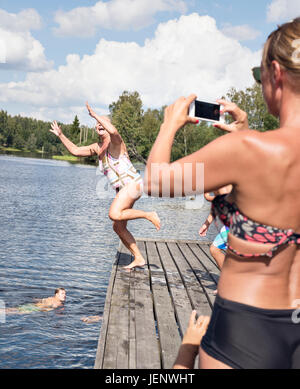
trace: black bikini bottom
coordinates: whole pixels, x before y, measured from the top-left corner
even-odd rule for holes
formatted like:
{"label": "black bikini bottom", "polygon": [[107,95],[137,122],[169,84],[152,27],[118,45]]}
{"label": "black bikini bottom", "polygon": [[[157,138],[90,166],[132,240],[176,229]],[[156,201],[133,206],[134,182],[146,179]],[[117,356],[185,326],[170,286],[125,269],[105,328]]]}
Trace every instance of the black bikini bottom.
{"label": "black bikini bottom", "polygon": [[297,309],[279,310],[263,309],[227,300],[217,296],[214,305],[211,319],[206,333],[202,340],[201,347],[207,354],[233,368],[240,369],[287,369],[291,368],[300,369],[300,314]]}

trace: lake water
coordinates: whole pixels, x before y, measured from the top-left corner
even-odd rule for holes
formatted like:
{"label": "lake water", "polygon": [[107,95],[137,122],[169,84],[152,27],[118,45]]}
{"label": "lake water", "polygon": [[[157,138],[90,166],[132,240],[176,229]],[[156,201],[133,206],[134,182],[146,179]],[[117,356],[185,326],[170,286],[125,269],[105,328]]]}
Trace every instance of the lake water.
{"label": "lake water", "polygon": [[[0,368],[93,368],[101,322],[86,325],[80,318],[91,315],[102,315],[111,268],[114,261],[119,241],[112,229],[112,224],[107,215],[112,198],[96,168],[92,166],[45,159],[24,158],[4,155],[0,156],[0,306],[13,307],[32,302],[36,298],[43,298],[53,295],[56,287],[64,287],[67,292],[67,299],[64,307],[48,312],[37,312],[27,315],[8,315],[4,318],[0,316]],[[135,208],[147,210],[157,210],[162,222],[162,229],[157,233],[152,224],[144,220],[129,221],[128,225],[131,232],[137,237],[189,239],[200,239],[197,232],[209,213],[208,202],[199,210],[186,210],[184,199],[155,199],[144,196],[136,203]],[[218,231],[212,225],[205,240],[212,240]]]}

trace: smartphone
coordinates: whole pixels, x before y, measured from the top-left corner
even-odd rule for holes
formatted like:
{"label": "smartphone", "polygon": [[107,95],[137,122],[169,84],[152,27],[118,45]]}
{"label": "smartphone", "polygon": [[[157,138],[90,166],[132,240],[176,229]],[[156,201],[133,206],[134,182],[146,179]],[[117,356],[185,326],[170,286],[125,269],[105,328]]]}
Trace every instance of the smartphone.
{"label": "smartphone", "polygon": [[190,105],[189,112],[189,116],[198,118],[201,120],[209,121],[215,123],[225,123],[225,115],[220,113],[221,109],[221,105],[216,103],[200,101],[196,100]]}

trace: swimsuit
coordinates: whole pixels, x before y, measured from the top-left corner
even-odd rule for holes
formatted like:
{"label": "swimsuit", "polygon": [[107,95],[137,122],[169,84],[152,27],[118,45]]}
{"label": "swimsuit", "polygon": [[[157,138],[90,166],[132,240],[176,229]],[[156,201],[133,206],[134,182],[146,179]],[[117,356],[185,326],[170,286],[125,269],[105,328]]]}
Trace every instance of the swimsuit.
{"label": "swimsuit", "polygon": [[28,303],[30,304],[25,304],[18,307],[18,310],[22,313],[28,313],[40,311],[40,308],[35,305],[36,304]]}
{"label": "swimsuit", "polygon": [[229,228],[229,232],[236,237],[250,242],[275,244],[275,246],[266,253],[258,254],[244,254],[237,251],[228,245],[229,250],[241,257],[256,257],[267,256],[272,258],[279,248],[287,244],[300,244],[300,234],[295,233],[292,229],[285,230],[259,223],[254,221],[242,214],[235,204],[231,203],[226,200],[226,195],[222,195],[220,196],[216,196],[212,203],[212,210],[214,217],[218,216],[223,223]]}
{"label": "swimsuit", "polygon": [[[260,308],[224,299],[217,295],[213,308],[211,319],[206,333],[201,342],[201,347],[207,354],[233,368],[258,369],[271,369],[300,368],[300,335],[299,318],[293,321],[293,316],[298,312],[294,309],[278,310]],[[241,254],[228,245],[229,250],[242,257],[258,257],[267,255],[271,259],[279,248],[287,244],[300,244],[300,234],[296,234],[292,229],[286,230],[273,227],[256,222],[243,215],[234,203],[226,201],[226,194],[215,198],[212,203],[212,212],[228,227],[231,234],[246,241],[260,243],[272,243],[276,245],[266,254]]]}
{"label": "swimsuit", "polygon": [[215,301],[211,318],[207,331],[201,342],[201,347],[207,354],[216,359],[235,369],[300,369],[300,334],[299,313],[296,316],[294,321],[295,309],[287,309],[277,310],[260,308],[224,299],[217,295]]}
{"label": "swimsuit", "polygon": [[229,229],[227,226],[223,226],[221,229],[220,233],[216,236],[212,244],[216,247],[220,249],[227,249],[227,244]]}
{"label": "swimsuit", "polygon": [[107,150],[102,160],[99,160],[99,167],[101,171],[107,178],[110,184],[117,192],[131,182],[134,181],[142,185],[143,181],[141,176],[134,167],[126,153],[122,154],[119,158],[113,158]]}

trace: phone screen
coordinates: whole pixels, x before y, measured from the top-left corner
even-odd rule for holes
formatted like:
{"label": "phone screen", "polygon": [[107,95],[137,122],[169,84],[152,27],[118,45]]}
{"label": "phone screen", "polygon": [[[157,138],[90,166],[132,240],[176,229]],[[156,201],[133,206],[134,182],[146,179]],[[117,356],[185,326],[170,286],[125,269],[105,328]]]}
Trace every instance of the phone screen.
{"label": "phone screen", "polygon": [[218,121],[220,120],[220,105],[216,104],[209,103],[195,100],[195,117],[197,117],[211,120]]}

